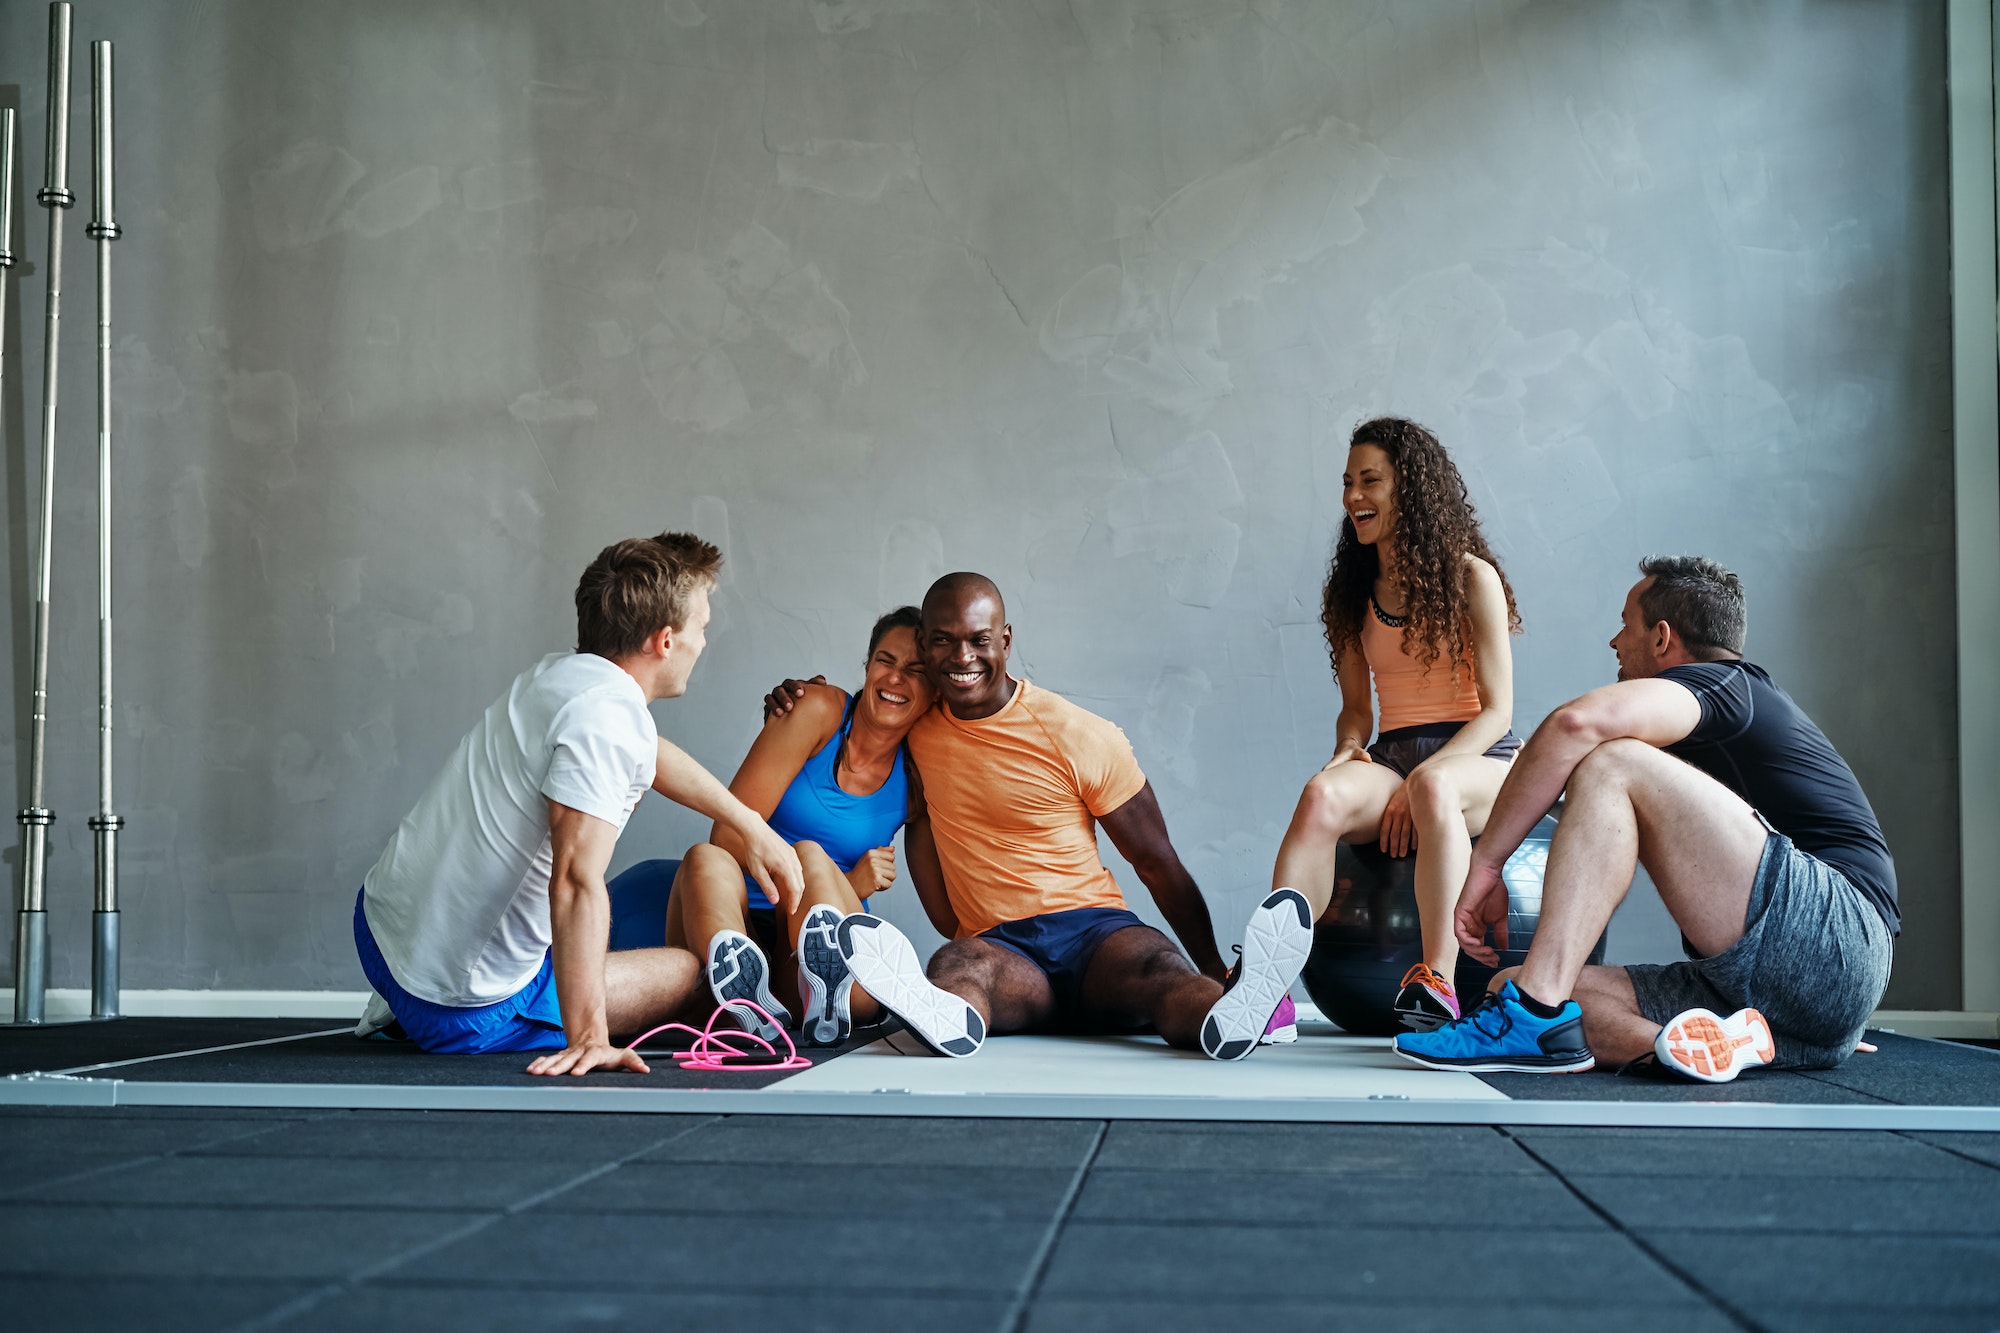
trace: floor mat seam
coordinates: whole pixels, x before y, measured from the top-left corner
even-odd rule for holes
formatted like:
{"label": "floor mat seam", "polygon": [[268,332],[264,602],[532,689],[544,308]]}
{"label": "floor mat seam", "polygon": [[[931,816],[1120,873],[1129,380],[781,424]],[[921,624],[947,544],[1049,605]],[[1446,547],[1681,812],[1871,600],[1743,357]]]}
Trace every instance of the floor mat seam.
{"label": "floor mat seam", "polygon": [[688,1125],[645,1146],[583,1172],[568,1181],[491,1212],[459,1228],[355,1272],[233,1327],[232,1333],[249,1333],[282,1325],[403,1266],[519,1214],[563,1192],[603,1176],[644,1153],[654,1151],[724,1119],[716,1115],[703,1122]]}
{"label": "floor mat seam", "polygon": [[1032,1306],[1039,1294],[1058,1242],[1074,1210],[1086,1179],[1098,1157],[1108,1134],[1110,1120],[1100,1120],[1091,1142],[1032,1257],[1026,1271],[997,1327],[1000,1333],[1022,1333]]}
{"label": "floor mat seam", "polygon": [[265,1128],[234,1135],[228,1135],[160,1152],[142,1155],[33,1184],[0,1190],[0,1196],[22,1202],[40,1202],[58,1204],[63,1201],[38,1201],[21,1198],[24,1191],[66,1185],[156,1162],[194,1155],[202,1149],[254,1138],[312,1120],[329,1118],[330,1114],[308,1118],[304,1121],[273,1121]]}
{"label": "floor mat seam", "polygon": [[1552,1174],[1581,1204],[1692,1292],[1708,1302],[1738,1327],[1760,1333],[1763,1327],[1730,1301],[1711,1290],[1683,1267],[1669,1258],[1642,1236],[1630,1230],[1613,1214],[1587,1195],[1531,1145],[1512,1134],[1507,1126],[1495,1126],[1496,1130],[1514,1142],[1528,1155]]}

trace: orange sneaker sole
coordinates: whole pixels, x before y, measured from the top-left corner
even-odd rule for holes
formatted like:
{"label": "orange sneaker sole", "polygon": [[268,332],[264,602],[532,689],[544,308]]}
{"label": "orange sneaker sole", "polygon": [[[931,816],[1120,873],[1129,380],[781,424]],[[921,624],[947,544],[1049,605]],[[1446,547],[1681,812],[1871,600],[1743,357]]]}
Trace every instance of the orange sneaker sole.
{"label": "orange sneaker sole", "polygon": [[1725,1018],[1698,1007],[1678,1015],[1664,1026],[1654,1046],[1659,1061],[1696,1080],[1713,1083],[1732,1081],[1743,1069],[1771,1063],[1775,1056],[1775,1045],[1767,1022],[1759,1011],[1749,1007]]}

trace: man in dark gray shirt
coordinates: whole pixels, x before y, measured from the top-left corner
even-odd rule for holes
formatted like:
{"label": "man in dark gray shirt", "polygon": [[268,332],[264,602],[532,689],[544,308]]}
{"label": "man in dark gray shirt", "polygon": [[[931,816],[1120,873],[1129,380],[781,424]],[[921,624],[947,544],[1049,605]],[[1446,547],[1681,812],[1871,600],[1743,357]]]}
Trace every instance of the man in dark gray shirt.
{"label": "man in dark gray shirt", "polygon": [[[1620,681],[1557,708],[1538,728],[1500,791],[1455,911],[1457,935],[1469,954],[1496,962],[1484,938],[1490,926],[1504,948],[1507,898],[1499,870],[1543,811],[1565,793],[1565,809],[1548,862],[1538,928],[1524,965],[1505,974],[1485,1007],[1432,1033],[1399,1036],[1398,1053],[1432,1068],[1570,1072],[1655,1054],[1663,1067],[1702,1081],[1725,1081],[1750,1064],[1830,1068],[1851,1054],[1887,984],[1899,913],[1893,861],[1874,813],[1850,769],[1819,730],[1763,669],[1741,659],[1746,621],[1741,582],[1722,566],[1694,556],[1642,560],[1642,579],[1627,595],[1615,649]],[[1644,864],[1684,937],[1688,960],[1665,965],[1585,966],[1585,958],[1629,888],[1635,864]]]}

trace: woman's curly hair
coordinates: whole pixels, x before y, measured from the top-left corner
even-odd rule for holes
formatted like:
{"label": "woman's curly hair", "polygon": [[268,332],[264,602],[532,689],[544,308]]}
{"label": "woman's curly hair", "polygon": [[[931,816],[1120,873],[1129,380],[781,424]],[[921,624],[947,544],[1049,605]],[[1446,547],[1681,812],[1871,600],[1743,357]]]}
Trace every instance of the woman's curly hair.
{"label": "woman's curly hair", "polygon": [[[1392,540],[1396,541],[1408,653],[1427,670],[1441,655],[1451,661],[1454,674],[1473,657],[1464,558],[1468,552],[1489,563],[1501,577],[1510,631],[1519,633],[1520,620],[1513,592],[1482,533],[1461,474],[1435,436],[1413,421],[1386,417],[1364,422],[1353,431],[1349,447],[1372,443],[1388,454],[1394,474],[1397,521]],[[1323,592],[1322,624],[1336,676],[1345,649],[1358,645],[1364,616],[1380,567],[1376,546],[1358,541],[1352,519],[1344,515]]]}

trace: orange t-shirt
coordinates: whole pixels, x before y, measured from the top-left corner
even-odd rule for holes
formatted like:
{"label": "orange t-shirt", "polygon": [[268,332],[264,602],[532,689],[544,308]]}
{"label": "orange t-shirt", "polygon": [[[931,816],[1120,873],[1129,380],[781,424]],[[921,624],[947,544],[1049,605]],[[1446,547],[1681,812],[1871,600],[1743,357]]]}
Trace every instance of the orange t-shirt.
{"label": "orange t-shirt", "polygon": [[1411,726],[1474,719],[1481,711],[1475,663],[1462,662],[1455,673],[1449,656],[1440,655],[1426,670],[1407,653],[1406,630],[1382,624],[1371,601],[1364,614],[1360,638],[1361,650],[1373,677],[1378,709],[1378,733]]}
{"label": "orange t-shirt", "polygon": [[953,717],[942,702],[917,722],[906,739],[920,774],[948,894],[963,938],[1003,923],[1070,909],[1125,907],[1124,896],[1098,854],[1094,819],[1117,809],[1143,789],[1146,780],[1121,729],[1022,678],[1008,704],[991,717],[969,721]]}

